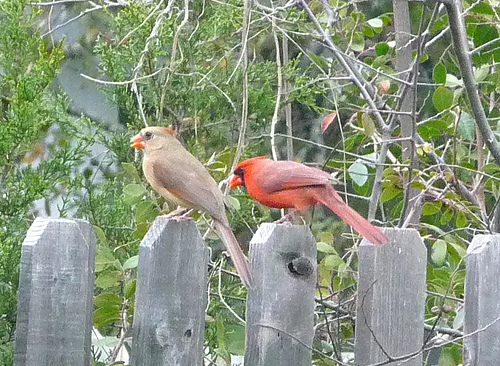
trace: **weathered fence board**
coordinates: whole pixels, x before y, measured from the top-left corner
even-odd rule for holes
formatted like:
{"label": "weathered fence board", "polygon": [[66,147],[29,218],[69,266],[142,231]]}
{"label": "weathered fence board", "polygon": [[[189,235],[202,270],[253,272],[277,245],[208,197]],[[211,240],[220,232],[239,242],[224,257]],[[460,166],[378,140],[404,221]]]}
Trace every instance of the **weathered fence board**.
{"label": "weathered fence board", "polygon": [[[391,242],[380,246],[372,244],[365,240],[361,244],[359,250],[359,277],[357,303],[355,354],[356,365],[360,366],[387,360],[389,355],[392,357],[403,356],[420,350],[423,340],[423,331],[426,282],[426,266],[427,260],[426,249],[417,231],[412,229],[385,229],[384,232]],[[422,354],[412,359],[405,361],[404,366],[422,366]]]}
{"label": "weathered fence board", "polygon": [[91,226],[88,222],[59,219],[47,219],[37,218],[30,228],[22,246],[15,352],[15,366],[50,366],[57,365],[88,366],[91,361],[91,340],[96,236]]}
{"label": "weathered fence board", "polygon": [[256,284],[255,288],[249,291],[247,306],[247,344],[244,362],[246,366],[311,366],[311,350],[314,333],[313,329],[314,303],[316,279],[316,242],[307,226],[292,226],[269,224],[262,224],[250,243],[251,265]]}
{"label": "weathered fence board", "polygon": [[170,220],[165,217],[158,217],[141,243],[139,254],[139,265],[133,329],[133,344],[131,358],[131,366],[194,366],[202,364],[203,352],[205,309],[207,301],[207,291],[206,287],[208,258],[208,252],[194,222],[190,220],[178,221],[174,219]]}
{"label": "weathered fence board", "polygon": [[466,335],[474,333],[464,339],[464,365],[471,366],[487,366],[499,364],[500,356],[500,235],[476,235],[467,250],[466,269],[467,273],[465,289],[465,319],[464,330]]}

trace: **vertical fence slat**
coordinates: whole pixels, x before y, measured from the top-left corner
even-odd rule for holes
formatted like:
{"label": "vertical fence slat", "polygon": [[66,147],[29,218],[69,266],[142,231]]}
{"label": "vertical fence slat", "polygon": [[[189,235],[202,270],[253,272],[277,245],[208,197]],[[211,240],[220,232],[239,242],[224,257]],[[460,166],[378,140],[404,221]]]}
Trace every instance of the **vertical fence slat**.
{"label": "vertical fence slat", "polygon": [[96,236],[89,222],[58,219],[44,219],[38,218],[31,226],[22,245],[18,308],[14,365],[19,366],[48,366],[57,365],[88,366],[90,362],[95,256]]}
{"label": "vertical fence slat", "polygon": [[[372,244],[363,239],[359,249],[359,276],[357,306],[355,353],[356,365],[363,365],[388,360],[383,350],[392,357],[403,356],[419,350],[422,345],[426,282],[426,249],[417,231],[412,229],[387,229],[383,231],[391,242],[381,246]],[[405,366],[422,366],[422,355],[404,363]]]}
{"label": "vertical fence slat", "polygon": [[476,235],[467,250],[466,269],[467,274],[465,288],[465,319],[464,328],[465,334],[476,333],[464,339],[464,364],[472,366],[486,366],[498,364],[500,359],[500,245],[500,235]]}
{"label": "vertical fence slat", "polygon": [[207,297],[206,283],[207,279],[208,252],[194,222],[190,220],[179,221],[169,220],[165,217],[158,217],[140,245],[136,303],[133,328],[133,347],[131,357],[131,365],[138,366],[193,366],[202,365],[205,316]]}
{"label": "vertical fence slat", "polygon": [[311,350],[314,333],[313,328],[314,302],[316,279],[316,242],[307,226],[293,226],[270,224],[262,224],[250,243],[251,265],[256,284],[255,288],[249,291],[247,306],[247,344],[244,364],[251,366],[311,366]]}

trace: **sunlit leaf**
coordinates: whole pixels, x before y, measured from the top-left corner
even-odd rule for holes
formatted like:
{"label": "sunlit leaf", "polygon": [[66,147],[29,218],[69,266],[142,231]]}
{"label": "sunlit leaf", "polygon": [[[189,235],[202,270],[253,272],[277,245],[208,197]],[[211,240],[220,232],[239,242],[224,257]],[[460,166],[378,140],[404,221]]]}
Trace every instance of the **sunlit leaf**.
{"label": "sunlit leaf", "polygon": [[355,162],[348,168],[348,172],[351,178],[358,186],[362,186],[367,182],[368,178],[368,168],[363,164],[359,162]]}
{"label": "sunlit leaf", "polygon": [[439,239],[433,244],[432,248],[431,259],[434,264],[439,267],[441,267],[444,263],[446,259],[447,249],[447,243],[443,240]]}
{"label": "sunlit leaf", "polygon": [[317,251],[320,252],[330,254],[336,254],[336,252],[334,248],[331,245],[324,242],[318,242],[317,245]]}
{"label": "sunlit leaf", "polygon": [[138,254],[127,259],[123,265],[123,269],[125,270],[135,268],[138,266],[139,258]]}
{"label": "sunlit leaf", "polygon": [[384,24],[382,20],[378,18],[373,18],[367,21],[367,22],[371,27],[376,28],[382,28]]}

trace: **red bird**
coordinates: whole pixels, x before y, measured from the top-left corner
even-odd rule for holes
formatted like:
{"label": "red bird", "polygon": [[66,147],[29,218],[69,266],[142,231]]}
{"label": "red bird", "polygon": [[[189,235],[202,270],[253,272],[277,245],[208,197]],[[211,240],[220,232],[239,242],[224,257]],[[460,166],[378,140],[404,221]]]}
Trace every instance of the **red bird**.
{"label": "red bird", "polygon": [[235,168],[234,175],[230,182],[231,189],[240,186],[246,187],[250,195],[260,203],[269,207],[278,208],[293,208],[297,210],[304,210],[319,203],[325,205],[360,234],[374,244],[383,244],[388,242],[387,237],[378,229],[345,203],[337,192],[332,186],[332,177],[324,171],[291,161],[274,161],[262,156],[243,161]]}

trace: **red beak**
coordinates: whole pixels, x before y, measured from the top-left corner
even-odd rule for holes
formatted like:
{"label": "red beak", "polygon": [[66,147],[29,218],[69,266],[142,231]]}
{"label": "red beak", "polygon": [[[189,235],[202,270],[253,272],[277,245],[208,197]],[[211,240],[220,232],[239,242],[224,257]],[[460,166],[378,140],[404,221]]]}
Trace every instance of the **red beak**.
{"label": "red beak", "polygon": [[144,140],[140,134],[138,134],[135,136],[130,140],[132,144],[131,143],[131,147],[135,148],[139,148],[143,149],[145,148],[145,144]]}
{"label": "red beak", "polygon": [[239,176],[235,175],[233,175],[229,183],[229,187],[232,189],[237,187],[243,185],[243,182]]}

